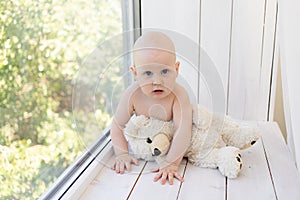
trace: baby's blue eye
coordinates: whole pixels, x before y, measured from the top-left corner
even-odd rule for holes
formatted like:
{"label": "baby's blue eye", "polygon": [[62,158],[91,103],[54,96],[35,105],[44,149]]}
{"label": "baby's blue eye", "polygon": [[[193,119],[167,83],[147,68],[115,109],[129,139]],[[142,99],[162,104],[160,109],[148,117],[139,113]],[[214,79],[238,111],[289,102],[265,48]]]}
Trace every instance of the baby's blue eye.
{"label": "baby's blue eye", "polygon": [[161,73],[164,75],[165,75],[170,71],[167,69],[163,69]]}
{"label": "baby's blue eye", "polygon": [[143,73],[147,76],[151,76],[152,74],[152,72],[151,71],[147,71]]}

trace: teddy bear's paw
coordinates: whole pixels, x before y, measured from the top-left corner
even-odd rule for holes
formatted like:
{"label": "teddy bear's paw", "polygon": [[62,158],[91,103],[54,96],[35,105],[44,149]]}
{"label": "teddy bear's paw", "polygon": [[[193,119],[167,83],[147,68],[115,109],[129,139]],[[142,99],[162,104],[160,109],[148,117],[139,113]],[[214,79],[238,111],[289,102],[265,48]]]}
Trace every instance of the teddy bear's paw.
{"label": "teddy bear's paw", "polygon": [[221,149],[220,149],[218,161],[218,168],[222,175],[223,175],[229,178],[236,178],[241,170],[243,165],[241,155],[238,148],[232,147],[225,147]]}
{"label": "teddy bear's paw", "polygon": [[245,149],[250,147],[254,145],[259,139],[260,138],[259,129],[255,128],[252,128],[248,127],[244,129],[242,127],[241,130],[243,133],[241,133],[242,139],[244,141],[244,145],[243,146],[241,142],[241,145],[238,147],[241,149]]}
{"label": "teddy bear's paw", "polygon": [[242,126],[237,129],[229,131],[225,134],[222,134],[222,138],[223,140],[227,145],[236,147],[240,149],[245,149],[252,146],[258,141],[260,137],[259,134],[259,130],[256,128],[246,126]]}
{"label": "teddy bear's paw", "polygon": [[254,145],[254,143],[255,145],[258,140],[259,140],[259,136],[254,136],[254,137],[250,139],[248,143],[241,147],[239,148],[242,150],[250,147]]}

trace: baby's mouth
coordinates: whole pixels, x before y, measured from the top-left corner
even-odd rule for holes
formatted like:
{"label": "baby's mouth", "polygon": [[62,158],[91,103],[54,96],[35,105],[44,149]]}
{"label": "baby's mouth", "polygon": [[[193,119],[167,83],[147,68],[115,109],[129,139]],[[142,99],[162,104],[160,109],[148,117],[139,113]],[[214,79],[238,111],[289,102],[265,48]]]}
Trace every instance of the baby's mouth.
{"label": "baby's mouth", "polygon": [[156,89],[152,91],[152,92],[156,94],[160,94],[164,92],[162,89]]}

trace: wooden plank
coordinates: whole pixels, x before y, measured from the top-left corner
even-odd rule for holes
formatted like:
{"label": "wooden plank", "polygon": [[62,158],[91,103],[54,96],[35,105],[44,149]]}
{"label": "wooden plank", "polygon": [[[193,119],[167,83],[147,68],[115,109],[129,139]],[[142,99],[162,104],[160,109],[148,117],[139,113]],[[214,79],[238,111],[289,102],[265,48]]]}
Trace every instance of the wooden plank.
{"label": "wooden plank", "polygon": [[[277,30],[277,0],[268,0],[264,2],[266,3],[263,34],[262,42],[263,42],[262,50],[260,75],[259,88],[259,103],[256,105],[260,108],[257,109],[261,112],[261,119],[267,120],[268,116],[268,112],[269,104],[269,97],[272,93],[272,91],[270,95],[271,84],[276,85],[277,78],[273,76],[273,84],[272,81],[272,72],[276,72],[277,62],[278,60],[274,59],[276,51],[275,50],[275,38]],[[275,89],[273,92],[275,94]]]}
{"label": "wooden plank", "polygon": [[259,93],[260,87],[260,79],[268,78],[270,77],[262,77],[260,69],[261,65],[262,45],[264,14],[264,1],[258,0],[240,0],[236,1],[233,1],[233,11],[231,45],[230,69],[229,86],[228,109],[228,114],[235,118],[251,120],[257,120],[264,119],[265,114],[260,110],[258,110],[261,98]]}
{"label": "wooden plank", "polygon": [[118,174],[110,168],[111,165],[114,160],[114,156],[112,156],[108,163],[105,163],[106,167],[103,168],[98,174],[94,180],[90,183],[80,199],[84,200],[107,199],[126,199],[132,188],[136,182],[139,176],[142,171],[146,161],[139,161],[139,166],[132,165],[132,172],[123,174]]}
{"label": "wooden plank", "polygon": [[77,199],[83,194],[89,185],[94,179],[99,172],[104,168],[106,167],[106,163],[110,160],[113,155],[113,151],[111,143],[108,143],[101,152],[96,158],[81,175],[71,187],[71,188],[67,190],[67,192],[63,195],[62,200]]}
{"label": "wooden plank", "polygon": [[[300,177],[291,156],[287,146],[285,144],[279,129],[276,123],[265,122],[267,123],[259,123],[262,133],[262,139],[258,141],[256,145],[251,148],[242,151],[243,165],[243,169],[237,179],[226,179],[215,169],[209,169],[197,167],[186,163],[185,159],[180,166],[180,171],[184,176],[185,182],[181,184],[177,181],[172,186],[168,184],[163,185],[153,182],[155,174],[149,171],[158,165],[154,162],[148,162],[140,161],[140,166],[133,166],[133,172],[122,175],[117,174],[109,168],[113,159],[111,146],[107,147],[98,162],[98,170],[102,166],[101,170],[93,180],[86,178],[85,183],[89,180],[91,182],[82,188],[86,188],[80,199],[88,200],[91,199],[143,199],[146,197],[150,199],[198,199],[202,197],[206,199],[226,199],[230,200],[249,199],[263,199],[261,200],[276,199],[283,200],[288,199],[295,200],[300,199]],[[72,199],[77,199],[78,196],[74,195]],[[109,157],[109,161],[104,161]],[[90,170],[89,174],[93,174]]]}
{"label": "wooden plank", "polygon": [[294,161],[291,156],[291,154],[287,146],[284,141],[283,137],[277,124],[275,123],[261,123],[260,126],[263,132],[262,136],[265,149],[269,164],[270,168],[270,172],[272,175],[273,180],[276,191],[277,196],[279,200],[283,200],[287,199],[292,200],[300,200],[300,176],[298,172]]}
{"label": "wooden plank", "polygon": [[[199,103],[209,108],[212,108],[213,101],[220,98],[213,99],[209,91],[214,90],[213,85],[207,85],[208,81],[205,81],[205,79],[209,79],[220,80],[223,85],[223,91],[218,91],[218,95],[224,95],[225,102],[222,102],[222,104],[227,104],[228,68],[229,60],[230,41],[231,19],[231,7],[232,3],[231,1],[217,0],[201,0],[201,12],[200,43],[201,47],[204,52],[200,52],[200,71],[205,70],[205,68],[210,68],[214,67],[217,73],[212,76],[200,77],[200,82]],[[207,59],[203,59],[204,56],[209,56],[212,62],[206,63]]]}
{"label": "wooden plank", "polygon": [[[280,87],[277,85],[280,85],[281,90],[282,88],[282,77],[281,72],[280,61],[279,56],[280,58],[279,51],[280,51],[279,46],[278,27],[278,20],[277,18],[276,26],[277,34],[276,32],[275,39],[274,53],[273,62],[271,82],[271,89],[269,105],[268,121],[276,121],[274,120],[275,106],[278,106],[277,100],[277,96],[279,95],[277,92],[277,87]],[[280,73],[281,77],[279,79],[278,75],[280,69]],[[283,96],[281,93],[281,97],[283,100]],[[281,81],[279,84],[279,80],[281,79]],[[284,115],[283,111],[282,114]]]}
{"label": "wooden plank", "polygon": [[183,200],[187,199],[190,200],[197,199],[214,200],[218,200],[225,199],[225,177],[222,176],[218,170],[214,169],[202,168],[195,166],[194,166],[189,163],[186,170],[184,178],[185,178],[185,182],[182,184],[178,199],[182,199]]}
{"label": "wooden plank", "polygon": [[[154,162],[148,162],[140,178],[134,188],[129,198],[134,200],[137,199],[169,199],[176,199],[178,194],[178,190],[179,190],[181,184],[180,182],[175,180],[173,185],[170,185],[167,183],[163,185],[162,186],[160,182],[154,182],[153,180],[156,174],[157,173],[151,173],[151,169],[156,168],[157,164]],[[183,175],[186,165],[186,160],[184,159],[180,165],[180,173]]]}
{"label": "wooden plank", "polygon": [[280,48],[280,57],[282,73],[283,87],[284,108],[287,132],[287,136],[288,144],[293,153],[293,155],[297,163],[298,169],[300,173],[300,133],[300,103],[299,105],[300,98],[299,87],[300,83],[299,74],[299,67],[300,63],[299,58],[300,33],[299,22],[299,13],[300,1],[293,0],[289,0],[285,1],[279,1],[280,15],[279,22],[280,32],[279,36]]}
{"label": "wooden plank", "polygon": [[230,200],[241,200],[239,199],[248,200],[254,200],[252,199],[261,200],[275,200],[276,198],[268,166],[263,147],[262,140],[259,140],[254,146],[248,149],[241,151],[242,155],[243,163],[243,168],[238,178],[234,179],[228,179],[227,186],[227,199]]}

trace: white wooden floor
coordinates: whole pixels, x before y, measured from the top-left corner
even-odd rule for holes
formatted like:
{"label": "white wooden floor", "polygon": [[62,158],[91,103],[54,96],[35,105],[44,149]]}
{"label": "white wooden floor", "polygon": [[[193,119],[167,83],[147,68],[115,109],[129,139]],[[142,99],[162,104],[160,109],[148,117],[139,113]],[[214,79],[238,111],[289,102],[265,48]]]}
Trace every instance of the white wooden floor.
{"label": "white wooden floor", "polygon": [[217,200],[221,199],[228,200],[251,200],[271,200],[275,199],[284,200],[300,200],[300,177],[282,137],[279,129],[276,123],[258,123],[262,130],[262,139],[256,144],[252,148],[242,151],[243,169],[241,173],[237,179],[228,179],[224,177],[215,169],[208,169],[196,167],[190,164],[185,160],[181,163],[180,170],[185,180],[181,185],[177,180],[172,186],[167,184],[163,185],[153,182],[154,174],[149,171],[157,165],[153,162],[148,162],[140,161],[139,166],[133,168],[133,172],[122,175],[118,175],[106,165],[113,160],[113,153],[109,146],[105,156],[98,160],[98,170],[93,171],[94,175],[87,183],[80,188],[81,194],[77,194],[78,199],[84,200],[105,199],[110,200],[129,199],[140,200],[138,199],[160,200],[175,199],[190,200],[194,199]]}

